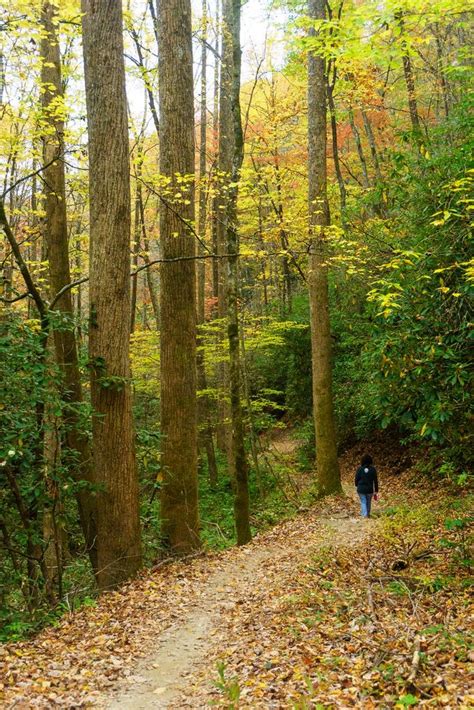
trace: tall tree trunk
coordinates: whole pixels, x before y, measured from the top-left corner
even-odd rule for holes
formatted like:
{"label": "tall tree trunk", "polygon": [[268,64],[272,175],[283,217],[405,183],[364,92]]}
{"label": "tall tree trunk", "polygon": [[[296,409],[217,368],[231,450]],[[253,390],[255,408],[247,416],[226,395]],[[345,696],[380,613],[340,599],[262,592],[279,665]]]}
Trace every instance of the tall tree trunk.
{"label": "tall tree trunk", "polygon": [[90,251],[90,297],[89,364],[91,375],[91,399],[93,410],[93,456],[95,480],[99,485],[97,523],[98,584],[101,590],[115,587],[135,574],[141,565],[141,553],[138,487],[130,380],[129,346],[130,316],[130,237],[131,222],[129,145],[123,50],[123,27],[121,3],[98,0],[82,0],[84,59],[89,141]]}
{"label": "tall tree trunk", "polygon": [[[231,180],[233,155],[233,124],[231,95],[232,91],[232,74],[233,58],[232,54],[231,27],[228,23],[229,11],[224,0],[222,1],[221,46],[221,58],[219,104],[219,126],[218,163],[219,167],[217,199],[215,205],[217,258],[218,292],[218,302],[217,315],[222,324],[228,316],[227,304],[228,300],[228,261],[223,255],[227,253],[227,231],[229,219],[228,205],[229,199],[228,186]],[[232,436],[230,423],[231,417],[228,398],[229,384],[229,363],[224,360],[218,364],[218,381],[219,393],[217,405],[217,444],[220,450],[225,452],[229,474],[234,481],[234,458],[232,452]],[[225,332],[220,332],[219,343],[224,351]]]}
{"label": "tall tree trunk", "polygon": [[[202,0],[201,67],[200,125],[199,166],[199,206],[198,231],[201,241],[205,243],[207,219],[207,190],[206,186],[207,168],[207,28],[208,24],[207,9],[207,0]],[[205,294],[206,262],[202,258],[197,264],[197,306],[198,322],[204,322]],[[198,252],[200,256],[204,256],[204,249],[202,243],[198,244]]]}
{"label": "tall tree trunk", "polygon": [[[64,125],[61,108],[63,99],[59,42],[56,32],[57,10],[48,0],[43,3],[41,18],[43,33],[41,44],[41,81],[43,89],[41,95],[44,122],[43,143],[44,180],[45,244],[49,266],[50,291],[53,298],[66,285],[71,282],[68,246],[68,233],[66,207],[64,156]],[[86,432],[82,431],[78,409],[82,401],[82,391],[73,321],[74,314],[71,291],[67,291],[57,302],[55,308],[69,321],[68,326],[54,329],[54,344],[57,361],[63,375],[62,396],[64,403],[65,444],[68,450],[75,456],[74,469],[78,481],[84,480],[91,484],[93,480],[90,449]],[[81,523],[93,568],[97,571],[96,538],[97,534],[95,497],[89,491],[80,488],[77,496]]]}
{"label": "tall tree trunk", "polygon": [[[332,364],[328,288],[328,268],[326,262],[325,228],[329,225],[329,210],[327,197],[326,136],[327,126],[325,61],[314,52],[310,52],[308,59],[308,147],[309,211],[311,242],[311,249],[309,282],[313,377],[313,407],[316,438],[316,461],[318,486],[321,496],[342,490],[337,454],[332,391]],[[325,0],[308,0],[308,15],[313,20],[323,20],[325,16]],[[310,29],[310,34],[315,36],[315,29]]]}
{"label": "tall tree trunk", "polygon": [[229,137],[232,148],[231,182],[228,193],[227,216],[227,249],[228,255],[227,314],[228,321],[230,401],[232,432],[232,452],[235,483],[234,511],[238,545],[246,544],[251,538],[249,515],[248,468],[245,449],[243,414],[241,400],[241,364],[238,303],[239,299],[239,263],[238,258],[239,246],[237,212],[238,185],[244,152],[244,142],[241,118],[240,96],[241,74],[240,20],[241,14],[241,0],[224,0],[223,6],[224,34],[223,43],[231,43],[232,59],[222,70],[231,73],[231,104],[232,124]]}
{"label": "tall tree trunk", "polygon": [[[216,21],[215,44],[216,54],[214,58],[213,103],[213,118],[212,122],[213,140],[213,156],[214,166],[217,166],[219,158],[219,97],[220,63],[219,59],[220,55],[220,0],[216,1]],[[214,255],[218,253],[218,221],[220,217],[218,206],[218,196],[216,195],[212,201],[212,247]],[[212,294],[214,299],[218,300],[219,266],[218,259],[212,259]]]}
{"label": "tall tree trunk", "polygon": [[[207,188],[206,184],[207,172],[207,31],[208,25],[207,0],[202,0],[201,72],[200,128],[199,165],[199,212],[198,231],[202,243],[206,242],[207,212]],[[198,401],[199,440],[201,449],[206,452],[209,479],[211,486],[215,486],[217,482],[217,466],[214,447],[211,414],[211,405],[210,398],[206,395],[201,394]],[[198,263],[197,314],[198,323],[202,324],[205,320],[206,261],[202,258]],[[203,350],[199,349],[197,356],[198,387],[200,391],[207,391],[207,380]],[[199,255],[204,255],[203,245],[199,243]]]}
{"label": "tall tree trunk", "polygon": [[[159,36],[160,148],[160,173],[170,179],[170,189],[183,194],[184,198],[175,199],[171,210],[167,205],[161,209],[160,228],[163,260],[183,257],[187,260],[162,264],[161,275],[161,415],[163,485],[161,495],[162,532],[166,544],[176,553],[183,554],[200,546],[199,531],[197,475],[196,335],[196,290],[195,261],[189,258],[195,255],[194,237],[188,224],[194,221],[194,124],[191,7],[190,0],[170,0],[159,3],[158,25]],[[186,186],[178,183],[177,178],[186,176]]]}

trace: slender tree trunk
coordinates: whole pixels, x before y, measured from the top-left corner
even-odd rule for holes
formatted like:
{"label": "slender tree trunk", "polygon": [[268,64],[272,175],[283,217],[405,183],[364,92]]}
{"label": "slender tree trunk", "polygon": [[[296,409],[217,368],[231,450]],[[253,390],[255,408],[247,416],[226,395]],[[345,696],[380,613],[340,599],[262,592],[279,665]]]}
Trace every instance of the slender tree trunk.
{"label": "slender tree trunk", "polygon": [[137,54],[138,64],[143,74],[143,78],[145,86],[145,91],[157,136],[159,135],[159,121],[154,94],[151,87],[147,75],[146,77],[147,71],[144,60],[141,42],[138,34],[135,29],[132,29],[130,33],[135,45],[135,47]]}
{"label": "slender tree trunk", "polygon": [[[316,437],[316,461],[318,486],[321,496],[342,490],[337,454],[332,391],[332,364],[328,288],[328,268],[326,262],[325,228],[329,225],[329,210],[327,198],[326,137],[327,128],[325,63],[322,57],[311,51],[308,58],[308,144],[309,206],[311,249],[309,281],[313,376],[313,406]],[[325,0],[308,0],[308,16],[314,20],[323,20],[325,16]],[[309,33],[316,34],[313,28]]]}
{"label": "slender tree trunk", "polygon": [[[160,327],[160,311],[158,287],[156,281],[155,276],[151,268],[147,268],[145,271],[146,275],[146,283],[150,297],[151,304],[156,327],[159,331]],[[143,195],[140,195],[140,207],[142,231],[143,236],[144,254],[145,263],[150,264],[150,247],[146,229],[143,199]]]}
{"label": "slender tree trunk", "polygon": [[328,82],[327,91],[327,95],[330,119],[332,142],[332,149],[335,171],[340,194],[341,214],[343,220],[347,199],[347,192],[342,173],[339,158],[337,128],[336,109],[333,94],[333,87]]}
{"label": "slender tree trunk", "polygon": [[3,52],[0,51],[0,105],[4,104],[3,103],[3,94],[5,86],[5,62]]}
{"label": "slender tree trunk", "polygon": [[[39,222],[38,215],[38,183],[37,176],[33,175],[31,183],[31,210],[32,214],[31,221],[31,225],[33,233],[32,243],[29,250],[30,270],[34,277],[36,277],[38,254],[37,252],[39,231],[38,226]],[[32,318],[32,306],[31,299],[28,299],[27,309],[28,311],[28,318]],[[36,159],[33,159],[32,168],[33,173],[37,168],[37,163]]]}
{"label": "slender tree trunk", "polygon": [[238,545],[246,544],[251,538],[249,512],[248,467],[245,450],[243,414],[241,399],[241,376],[240,329],[238,307],[240,286],[239,281],[239,265],[238,258],[239,246],[237,212],[238,185],[244,152],[244,142],[241,118],[240,96],[241,74],[240,20],[241,12],[241,0],[224,0],[223,7],[224,31],[224,44],[230,43],[232,50],[232,62],[223,67],[223,72],[231,70],[231,104],[232,124],[230,135],[232,150],[232,166],[227,209],[227,249],[229,256],[228,265],[227,308],[228,325],[230,401],[232,429],[232,450],[235,485],[234,511]]}
{"label": "slender tree trunk", "polygon": [[369,180],[366,161],[358,128],[356,125],[352,108],[349,108],[349,120],[352,132],[355,140],[357,151],[359,158],[361,166],[363,178],[363,183],[364,187],[369,187]]}
{"label": "slender tree trunk", "polygon": [[[158,289],[154,274],[151,268],[146,268],[146,283],[150,297],[154,319],[155,319],[155,325],[158,330],[160,329],[160,310]],[[149,252],[150,246],[144,223],[144,218],[142,215],[143,242],[144,244],[144,259],[147,264],[150,262]],[[141,203],[141,211],[143,216],[143,200]]]}
{"label": "slender tree trunk", "polygon": [[[216,24],[215,43],[216,53],[214,61],[213,112],[212,128],[213,136],[213,155],[214,165],[217,166],[219,159],[219,127],[220,123],[219,114],[219,97],[220,63],[219,59],[220,53],[220,0],[216,1]],[[214,255],[218,253],[218,221],[220,217],[218,206],[219,202],[217,194],[212,201],[212,246]],[[219,293],[218,287],[219,281],[219,264],[217,259],[213,259],[212,264],[212,292],[213,298],[217,301]]]}
{"label": "slender tree trunk", "polygon": [[[261,275],[263,290],[263,307],[262,312],[266,314],[268,306],[268,290],[267,267],[266,260],[264,257],[261,261]],[[263,254],[264,252],[265,245],[263,237],[263,215],[261,195],[259,193],[258,204],[258,222],[259,227],[258,229],[259,247]]]}
{"label": "slender tree trunk", "polygon": [[[49,267],[50,290],[52,297],[71,281],[68,247],[68,234],[66,208],[65,173],[63,158],[64,150],[64,124],[60,108],[63,100],[60,51],[56,32],[57,14],[53,5],[48,0],[43,3],[41,19],[44,32],[41,42],[41,79],[43,90],[41,96],[45,129],[43,135],[43,160],[46,167],[43,172],[45,191],[44,195],[45,223],[45,245]],[[62,396],[64,403],[65,444],[69,452],[75,456],[74,469],[77,480],[92,483],[91,453],[86,432],[82,431],[78,409],[83,399],[73,320],[74,316],[71,291],[67,291],[58,301],[55,307],[69,322],[67,326],[54,330],[54,343],[57,361],[62,371]],[[81,488],[77,494],[81,523],[93,568],[97,570],[96,539],[97,532],[95,499],[90,492]]]}
{"label": "slender tree trunk", "polygon": [[[14,264],[13,253],[5,259],[2,265],[3,267],[1,279],[1,294],[3,298],[10,299],[13,294],[13,289]],[[3,193],[6,192],[9,186],[11,187],[14,181],[13,177],[15,172],[16,154],[17,149],[13,148],[10,153],[6,162],[3,185]],[[15,191],[12,188],[9,193],[9,216],[11,224],[14,224]],[[8,249],[8,242],[5,240],[3,253],[7,253]]]}
{"label": "slender tree trunk", "polygon": [[[153,0],[148,0],[148,7],[152,19],[152,23],[154,35],[156,43],[158,49],[159,45],[158,28],[158,16],[157,18],[158,6],[159,0]],[[156,8],[155,5],[155,1],[156,1]]]}
{"label": "slender tree trunk", "polygon": [[383,181],[378,154],[376,143],[371,124],[368,116],[364,109],[361,109],[361,113],[363,120],[365,130],[368,141],[375,174],[377,182],[381,183]]}
{"label": "slender tree trunk", "polygon": [[[139,255],[141,250],[141,245],[142,225],[141,221],[142,185],[140,181],[141,173],[141,157],[140,152],[141,148],[139,143],[138,149],[139,154],[137,158],[136,171],[136,183],[135,192],[133,241],[132,250],[132,270],[135,271],[138,266]],[[131,318],[130,331],[132,335],[135,331],[137,304],[138,282],[138,273],[132,277],[131,286]]]}
{"label": "slender tree trunk", "polygon": [[[165,543],[176,553],[183,554],[199,547],[199,529],[197,477],[196,331],[196,288],[195,263],[192,259],[180,262],[163,264],[161,271],[161,412],[163,486],[161,498],[162,532]],[[161,211],[160,228],[163,259],[195,256],[194,236],[186,223],[194,221],[194,129],[193,74],[191,31],[191,0],[169,0],[159,3],[158,23],[159,35],[160,142],[160,173],[170,179],[170,188],[186,197],[173,200],[173,211],[166,206]],[[186,176],[186,185],[179,184],[176,179]]]}
{"label": "slender tree trunk", "polygon": [[[199,157],[199,207],[198,230],[201,241],[205,243],[207,220],[207,190],[206,186],[207,168],[207,28],[208,24],[207,9],[207,0],[202,0],[202,25],[201,48],[201,85],[200,108],[200,134]],[[197,294],[197,306],[198,322],[202,323],[204,319],[205,297],[206,263],[202,258],[197,264],[197,279],[198,283]],[[198,246],[198,254],[202,256],[205,252],[201,242]]]}
{"label": "slender tree trunk", "polygon": [[436,22],[434,33],[436,45],[437,65],[437,71],[441,89],[445,114],[446,118],[449,116],[450,106],[449,87],[443,62],[443,54],[439,26]]}
{"label": "slender tree trunk", "polygon": [[[82,305],[83,307],[82,298],[82,285],[78,285],[75,306],[75,313],[77,320],[77,345],[79,350],[80,348],[82,340],[83,329],[82,322],[83,318]],[[77,278],[80,278],[82,274],[81,242],[79,238],[75,242],[76,250],[75,265]],[[77,234],[80,234],[79,230]]]}
{"label": "slender tree trunk", "polygon": [[90,291],[89,367],[91,374],[91,399],[93,410],[93,455],[95,479],[99,486],[97,523],[98,583],[101,590],[115,587],[135,574],[141,565],[141,553],[137,472],[131,398],[129,353],[130,312],[130,237],[131,221],[129,144],[123,49],[123,27],[121,3],[98,0],[82,0],[84,59],[89,141],[90,249]]}
{"label": "slender tree trunk", "polygon": [[[158,286],[156,278],[152,268],[145,269],[145,281],[149,294],[156,327],[159,331],[160,325],[160,312]],[[145,207],[143,195],[143,190],[138,191],[138,205],[139,209],[141,230],[144,250],[143,254],[143,258],[146,264],[150,264],[150,245],[146,227],[145,212]],[[146,324],[144,321],[143,326],[146,330]],[[146,314],[146,304],[144,304],[145,309]]]}
{"label": "slender tree trunk", "polygon": [[[58,475],[61,463],[61,424],[60,419],[53,405],[54,399],[45,404],[44,425],[44,481],[46,497],[42,513],[43,523],[43,536],[44,544],[43,557],[46,576],[45,581],[45,590],[48,601],[52,606],[57,598],[62,599],[62,579],[63,559],[62,538],[57,525],[57,514],[61,506],[60,497],[60,487],[58,483]],[[50,334],[47,347],[49,364],[53,363],[53,339]],[[49,387],[54,388],[52,381]],[[54,391],[50,394],[54,395]]]}
{"label": "slender tree trunk", "polygon": [[253,465],[255,472],[257,487],[261,501],[265,496],[265,489],[263,483],[262,475],[258,455],[257,443],[258,439],[254,422],[248,377],[247,366],[247,361],[245,347],[245,339],[244,328],[241,327],[240,332],[242,371],[242,386],[248,412],[250,442]]}
{"label": "slender tree trunk", "polygon": [[205,368],[204,356],[201,339],[199,339],[200,348],[197,353],[197,386],[201,393],[198,400],[198,410],[199,434],[198,439],[201,448],[205,451],[207,460],[209,481],[212,488],[216,486],[218,478],[218,472],[214,446],[212,420],[211,415],[211,403],[207,394],[201,394],[207,390],[207,378]]}
{"label": "slender tree trunk", "polygon": [[282,192],[282,184],[280,166],[280,158],[278,146],[275,146],[274,153],[274,162],[276,182],[277,196],[276,212],[280,227],[279,230],[281,248],[286,252],[282,258],[283,284],[283,317],[292,312],[292,286],[291,273],[289,264],[288,249],[289,246],[287,233],[284,227],[284,212]]}
{"label": "slender tree trunk", "polygon": [[[220,103],[222,95],[222,82],[225,78],[222,72],[222,35],[221,0],[216,0],[216,24],[215,41],[216,53],[214,61],[213,114],[213,139],[214,177],[213,182],[216,189],[216,193],[212,201],[212,248],[214,254],[222,254],[225,250],[225,205],[224,194],[221,189],[222,185],[222,178],[218,173],[226,159],[221,152],[222,147],[225,151],[226,143],[224,138],[221,146],[221,136],[228,135],[229,115],[221,116]],[[226,399],[228,366],[225,362],[217,365],[217,405],[216,442],[218,450],[226,452],[229,467],[230,454],[229,414],[229,408]],[[225,268],[224,259],[217,258],[212,260],[212,293],[214,301],[213,316],[221,319],[225,319]],[[217,337],[220,345],[224,336],[219,333]]]}
{"label": "slender tree trunk", "polygon": [[395,15],[400,28],[402,52],[402,59],[404,75],[407,90],[409,111],[413,132],[417,141],[421,141],[421,128],[417,103],[414,77],[410,55],[406,40],[404,36],[405,31],[404,26],[403,13],[400,12]]}
{"label": "slender tree trunk", "polygon": [[408,53],[403,53],[403,64],[405,80],[407,88],[410,118],[412,125],[413,132],[420,137],[421,130],[417,104],[414,80],[410,57]]}

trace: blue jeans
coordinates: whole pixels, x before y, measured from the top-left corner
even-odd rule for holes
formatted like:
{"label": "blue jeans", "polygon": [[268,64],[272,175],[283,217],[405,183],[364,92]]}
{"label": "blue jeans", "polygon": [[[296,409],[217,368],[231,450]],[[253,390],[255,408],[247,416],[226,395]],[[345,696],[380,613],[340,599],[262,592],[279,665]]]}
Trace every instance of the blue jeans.
{"label": "blue jeans", "polygon": [[364,517],[370,517],[371,505],[373,494],[368,494],[358,493],[360,499],[361,505],[361,515]]}

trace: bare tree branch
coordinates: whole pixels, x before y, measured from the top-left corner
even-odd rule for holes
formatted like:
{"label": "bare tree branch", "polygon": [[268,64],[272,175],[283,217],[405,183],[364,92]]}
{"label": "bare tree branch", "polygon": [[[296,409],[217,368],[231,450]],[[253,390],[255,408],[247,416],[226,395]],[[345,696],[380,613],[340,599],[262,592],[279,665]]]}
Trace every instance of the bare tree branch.
{"label": "bare tree branch", "polygon": [[47,311],[47,306],[36,286],[26,263],[22,256],[21,251],[12,231],[6,215],[3,199],[0,199],[0,225],[10,245],[24,280],[26,286],[37,307],[39,313],[42,320],[46,319]]}

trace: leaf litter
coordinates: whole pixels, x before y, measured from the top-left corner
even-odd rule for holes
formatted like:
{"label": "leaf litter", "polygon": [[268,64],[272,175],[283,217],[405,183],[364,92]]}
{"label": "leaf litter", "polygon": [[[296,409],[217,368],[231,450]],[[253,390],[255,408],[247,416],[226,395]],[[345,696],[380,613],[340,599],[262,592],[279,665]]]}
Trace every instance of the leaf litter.
{"label": "leaf litter", "polygon": [[[469,641],[473,614],[469,592],[464,527],[446,528],[448,489],[415,483],[398,446],[380,451],[383,502],[376,518],[366,521],[358,518],[358,506],[351,496],[337,496],[316,503],[311,509],[256,537],[250,546],[159,566],[117,591],[104,595],[95,606],[81,609],[30,641],[0,646],[0,700],[4,708],[55,707],[79,708],[112,706],[128,693],[129,707],[137,707],[305,708],[389,708],[418,707],[469,708],[474,702],[469,672],[473,654]],[[348,490],[352,492],[353,468],[361,452],[360,445],[342,457],[341,463]],[[167,637],[166,655],[176,642],[169,664],[177,673],[160,683],[160,643]],[[182,635],[184,625],[206,619],[203,637]],[[147,692],[155,697],[147,706]]]}

